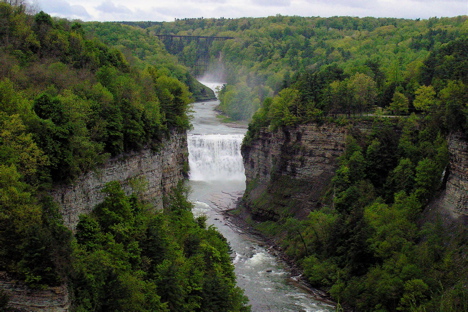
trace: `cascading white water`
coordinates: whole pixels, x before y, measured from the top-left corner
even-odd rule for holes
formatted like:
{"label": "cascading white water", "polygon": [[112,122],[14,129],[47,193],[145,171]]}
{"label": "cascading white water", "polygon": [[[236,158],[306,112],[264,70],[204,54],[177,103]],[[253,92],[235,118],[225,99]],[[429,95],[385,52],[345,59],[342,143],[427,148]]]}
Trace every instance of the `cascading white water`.
{"label": "cascading white water", "polygon": [[233,134],[229,135],[223,134],[204,134],[202,135],[194,134],[188,137],[189,162],[190,168],[190,179],[194,181],[245,181],[244,168],[240,148],[244,135],[238,134]]}

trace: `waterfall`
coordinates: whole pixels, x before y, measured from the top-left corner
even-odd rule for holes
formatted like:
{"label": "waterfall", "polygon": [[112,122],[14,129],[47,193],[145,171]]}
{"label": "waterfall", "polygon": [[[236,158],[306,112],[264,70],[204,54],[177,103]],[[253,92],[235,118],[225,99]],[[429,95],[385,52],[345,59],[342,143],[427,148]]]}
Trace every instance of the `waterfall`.
{"label": "waterfall", "polygon": [[238,134],[232,134],[228,135],[220,134],[213,134],[197,135],[193,134],[188,136],[189,161],[190,169],[190,179],[196,181],[232,181],[236,180],[245,181],[245,175],[242,157],[240,152],[240,148],[244,135]]}

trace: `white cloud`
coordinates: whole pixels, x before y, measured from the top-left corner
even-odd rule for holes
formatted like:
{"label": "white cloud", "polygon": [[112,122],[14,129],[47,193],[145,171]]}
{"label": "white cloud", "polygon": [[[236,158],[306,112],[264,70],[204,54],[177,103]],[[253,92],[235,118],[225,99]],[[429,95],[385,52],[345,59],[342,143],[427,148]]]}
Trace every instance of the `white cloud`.
{"label": "white cloud", "polygon": [[188,1],[196,3],[210,3],[212,4],[219,3],[223,4],[227,2],[229,0],[188,0]]}
{"label": "white cloud", "polygon": [[43,10],[52,15],[57,15],[88,20],[110,21],[115,20],[172,21],[176,18],[195,17],[224,17],[228,18],[247,17],[264,17],[279,14],[283,15],[316,16],[328,17],[333,16],[363,16],[413,18],[427,18],[435,16],[447,16],[468,15],[468,0],[462,0],[175,0],[171,1],[163,0],[134,0],[130,1],[118,0],[101,0],[97,2],[93,0],[39,0]]}
{"label": "white cloud", "polygon": [[291,4],[291,0],[252,0],[253,3],[257,5],[264,6],[290,6]]}
{"label": "white cloud", "polygon": [[308,0],[306,1],[312,4],[317,3],[323,3],[327,5],[327,6],[331,8],[339,6],[343,7],[358,8],[370,8],[375,7],[375,5],[376,1],[362,0],[332,0],[334,1],[326,0]]}
{"label": "white cloud", "polygon": [[68,1],[64,0],[40,0],[38,3],[41,10],[51,15],[65,17],[72,19],[82,19],[86,20],[92,17],[91,16],[85,7],[81,5],[76,5],[72,4]]}
{"label": "white cloud", "polygon": [[98,6],[95,8],[99,11],[109,14],[115,13],[120,14],[132,14],[133,12],[129,9],[126,7],[122,5],[115,5],[114,2],[108,0],[108,1],[103,2]]}

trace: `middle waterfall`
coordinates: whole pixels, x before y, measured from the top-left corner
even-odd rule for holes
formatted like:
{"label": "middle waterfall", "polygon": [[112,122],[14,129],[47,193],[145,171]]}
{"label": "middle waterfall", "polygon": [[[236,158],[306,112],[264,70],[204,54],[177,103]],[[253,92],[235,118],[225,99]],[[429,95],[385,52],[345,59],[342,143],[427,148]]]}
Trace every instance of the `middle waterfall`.
{"label": "middle waterfall", "polygon": [[245,181],[244,167],[242,157],[240,152],[240,148],[244,135],[240,134],[193,134],[188,137],[189,160],[190,170],[190,179],[194,181]]}

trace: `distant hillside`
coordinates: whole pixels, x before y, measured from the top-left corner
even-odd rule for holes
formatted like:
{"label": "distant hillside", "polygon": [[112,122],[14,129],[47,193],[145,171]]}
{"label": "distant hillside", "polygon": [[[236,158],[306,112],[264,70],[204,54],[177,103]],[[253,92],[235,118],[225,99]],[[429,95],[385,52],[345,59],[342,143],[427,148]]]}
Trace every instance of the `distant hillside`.
{"label": "distant hillside", "polygon": [[169,54],[162,43],[157,38],[152,31],[142,29],[138,27],[133,27],[116,23],[107,23],[89,22],[83,24],[83,28],[88,34],[96,37],[101,41],[115,48],[123,53],[130,64],[142,70],[149,66],[153,66],[167,75],[177,79],[187,85],[195,100],[200,101],[207,100],[216,98],[212,90],[198,82],[184,65],[181,65],[176,56]]}
{"label": "distant hillside", "polygon": [[[142,22],[147,31],[162,34],[216,36],[230,36],[236,39],[221,41],[215,41],[210,50],[213,73],[223,67],[227,86],[225,92],[221,97],[221,108],[235,119],[249,119],[265,99],[274,95],[297,80],[298,75],[305,72],[316,73],[336,68],[342,71],[342,76],[327,77],[328,83],[358,74],[364,74],[372,79],[377,88],[377,93],[371,104],[384,107],[391,103],[393,94],[396,88],[409,98],[410,110],[412,110],[412,95],[420,82],[414,81],[430,52],[439,49],[443,45],[467,35],[468,31],[468,16],[462,16],[451,18],[433,18],[426,20],[411,20],[391,18],[377,18],[333,17],[329,18],[288,16],[278,15],[266,18],[216,19],[183,19],[172,22],[155,23],[150,25]],[[165,42],[167,49],[178,57],[181,62],[190,67],[194,66],[198,59],[196,42],[184,44],[174,40]]]}

